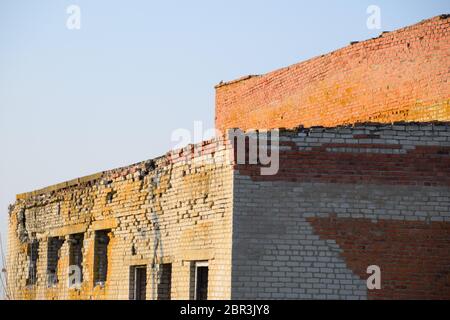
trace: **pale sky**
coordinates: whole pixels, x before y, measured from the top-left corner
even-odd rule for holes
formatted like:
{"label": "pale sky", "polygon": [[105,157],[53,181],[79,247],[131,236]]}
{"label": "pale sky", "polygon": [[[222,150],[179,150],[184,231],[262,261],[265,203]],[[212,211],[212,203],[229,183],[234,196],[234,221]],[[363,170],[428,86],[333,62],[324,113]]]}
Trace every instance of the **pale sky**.
{"label": "pale sky", "polygon": [[[7,226],[7,206],[14,201],[15,194],[29,191],[70,179],[159,156],[172,148],[171,133],[178,128],[193,130],[193,121],[202,120],[205,130],[214,126],[214,85],[223,80],[231,80],[247,74],[260,74],[346,46],[352,41],[370,39],[385,30],[393,30],[450,11],[450,0],[406,1],[345,0],[339,1],[273,1],[251,0],[195,1],[79,0],[63,1],[39,0],[0,0],[0,231],[5,242]],[[70,30],[66,27],[67,7],[73,4],[81,8],[81,30]],[[369,30],[366,25],[368,5],[378,5],[381,10],[381,30]]]}

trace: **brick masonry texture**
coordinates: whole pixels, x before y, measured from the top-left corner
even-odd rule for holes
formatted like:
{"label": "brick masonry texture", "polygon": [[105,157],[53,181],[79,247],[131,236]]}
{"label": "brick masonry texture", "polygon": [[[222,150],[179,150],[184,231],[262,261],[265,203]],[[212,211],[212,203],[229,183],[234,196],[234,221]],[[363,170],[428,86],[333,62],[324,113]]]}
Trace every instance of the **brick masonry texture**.
{"label": "brick masonry texture", "polygon": [[256,180],[277,180],[319,182],[368,183],[404,185],[450,186],[450,146],[447,134],[449,127],[445,124],[437,125],[421,123],[421,125],[401,123],[394,125],[358,125],[352,128],[345,127],[327,128],[318,127],[288,131],[280,136],[280,169],[276,175],[259,175],[259,168],[252,166],[238,166],[239,172],[251,176]]}
{"label": "brick masonry texture", "polygon": [[[373,124],[332,128],[314,128],[282,131],[280,135],[280,170],[276,176],[260,176],[257,165],[236,164],[234,173],[233,220],[232,297],[236,299],[258,298],[287,299],[450,299],[450,187],[448,181],[450,174],[450,123],[427,124],[397,123],[393,125]],[[366,286],[366,267],[377,264],[381,269],[382,290],[368,290]]]}
{"label": "brick masonry texture", "polygon": [[[130,266],[147,265],[147,299],[158,299],[158,289],[162,264],[172,263],[171,299],[192,299],[191,261],[209,260],[209,273],[208,296],[211,300],[230,298],[232,168],[226,146],[217,139],[197,145],[196,157],[192,159],[191,148],[175,151],[163,157],[54,186],[28,194],[18,195],[16,203],[11,207],[9,223],[8,263],[12,268],[8,275],[13,298],[18,299],[129,299]],[[80,288],[68,288],[69,242],[70,235],[84,233],[83,250],[83,282]],[[104,285],[94,285],[95,235],[97,230],[111,230],[108,248],[107,276]],[[27,254],[27,245],[33,238],[39,242],[39,253],[37,261],[37,280],[35,285],[27,285],[29,258]],[[59,237],[64,241],[60,250],[57,266],[57,284],[48,285],[48,261],[52,267],[55,263],[54,253],[48,260],[47,255],[54,246],[48,242],[51,237]]]}
{"label": "brick masonry texture", "polygon": [[[8,250],[8,277],[11,296],[16,299],[126,299],[138,297],[149,299],[194,299],[195,262],[208,263],[207,299],[450,299],[450,126],[449,117],[448,82],[449,62],[448,16],[439,16],[414,25],[263,76],[247,78],[217,86],[216,124],[219,129],[229,129],[224,135],[170,152],[158,158],[62,183],[19,195],[9,211]],[[283,126],[291,129],[278,129],[279,143],[271,145],[279,152],[279,171],[273,175],[261,175],[261,164],[238,163],[231,126],[246,129],[254,127],[261,129],[244,131],[248,143],[254,139],[264,139],[264,128]],[[366,268],[377,264],[381,270],[381,290],[368,290]],[[79,265],[82,270],[82,284],[69,287],[69,265]],[[145,294],[135,288],[145,283]],[[362,120],[375,120],[380,122],[353,123]]]}
{"label": "brick masonry texture", "polygon": [[[10,213],[9,244],[9,265],[14,265],[14,273],[9,274],[15,298],[38,299],[127,299],[130,295],[130,267],[147,265],[147,299],[166,298],[167,279],[161,280],[163,265],[172,263],[170,299],[192,299],[192,261],[209,261],[208,299],[385,299],[418,298],[450,299],[450,187],[448,181],[450,166],[450,123],[396,123],[392,125],[370,124],[329,128],[301,128],[280,131],[280,171],[274,176],[261,176],[258,164],[237,164],[233,144],[224,137],[172,152],[162,157],[19,196]],[[76,234],[83,234],[83,285],[79,288],[68,288],[69,240]],[[106,282],[94,285],[95,235],[101,230],[110,230]],[[382,290],[367,290],[365,269],[372,264],[379,265],[382,273]],[[38,241],[36,283],[29,282],[29,242]],[[48,264],[57,272],[57,283],[48,283]],[[55,269],[55,236],[63,241]],[[411,161],[419,151],[426,161]]]}
{"label": "brick masonry texture", "polygon": [[333,52],[260,76],[250,76],[216,86],[216,127],[221,130],[228,128],[239,128],[243,129],[262,128],[294,127],[298,125],[311,126],[321,125],[330,126],[368,121],[378,122],[411,121],[450,120],[449,72],[450,60],[450,19],[448,15],[442,15],[402,29],[387,33],[383,33],[380,37],[354,44]]}
{"label": "brick masonry texture", "polygon": [[366,270],[368,262],[379,263],[382,271],[382,290],[368,290],[369,299],[429,299],[450,298],[450,258],[449,254],[450,242],[450,229],[447,222],[432,222],[426,223],[419,221],[398,221],[363,219],[339,218],[331,216],[326,218],[308,218],[316,233],[320,235],[321,239],[334,239],[342,250],[342,255],[350,269],[361,277],[367,277]]}

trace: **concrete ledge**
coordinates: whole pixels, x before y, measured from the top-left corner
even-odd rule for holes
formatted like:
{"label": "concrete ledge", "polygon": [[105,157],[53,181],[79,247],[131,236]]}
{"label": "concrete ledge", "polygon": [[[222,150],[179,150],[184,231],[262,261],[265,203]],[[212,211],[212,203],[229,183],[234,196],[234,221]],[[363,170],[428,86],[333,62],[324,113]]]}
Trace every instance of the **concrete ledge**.
{"label": "concrete ledge", "polygon": [[192,249],[188,250],[185,250],[182,255],[182,260],[185,261],[194,261],[209,260],[213,260],[214,258],[214,250],[210,249],[205,249],[207,250],[201,249]]}
{"label": "concrete ledge", "polygon": [[109,218],[109,219],[94,221],[92,223],[90,227],[90,229],[95,230],[93,231],[100,230],[113,229],[117,227],[118,225],[116,218]]}
{"label": "concrete ledge", "polygon": [[16,197],[17,200],[22,200],[39,195],[55,191],[66,188],[84,183],[85,183],[96,180],[102,177],[102,176],[104,172],[94,174],[74,179],[68,181],[53,185],[34,191],[25,193],[17,194]]}
{"label": "concrete ledge", "polygon": [[89,225],[89,223],[83,223],[79,224],[76,224],[57,228],[50,230],[49,235],[51,237],[57,237],[69,235],[71,234],[82,233],[86,232],[87,229]]}

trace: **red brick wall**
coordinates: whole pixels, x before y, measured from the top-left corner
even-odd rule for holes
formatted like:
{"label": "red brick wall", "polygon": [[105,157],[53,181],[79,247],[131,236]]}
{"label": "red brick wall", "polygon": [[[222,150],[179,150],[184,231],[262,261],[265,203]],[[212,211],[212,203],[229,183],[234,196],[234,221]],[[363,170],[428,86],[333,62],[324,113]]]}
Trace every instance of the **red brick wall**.
{"label": "red brick wall", "polygon": [[315,231],[323,239],[334,239],[342,249],[341,255],[350,269],[364,279],[368,277],[366,270],[367,266],[374,264],[379,265],[381,272],[382,285],[380,290],[368,290],[368,299],[450,299],[450,224],[446,222],[433,222],[380,220],[374,223],[369,219],[358,219],[330,217],[328,218],[309,218],[308,220],[313,226]]}
{"label": "red brick wall", "polygon": [[298,125],[311,126],[319,125],[328,126],[353,123],[360,121],[389,122],[402,120],[413,121],[450,120],[450,87],[448,81],[450,69],[450,18],[446,16],[439,16],[393,32],[384,34],[380,37],[351,45],[337,51],[260,76],[247,77],[216,86],[216,127],[221,130],[238,127],[242,129],[257,128],[294,127]]}
{"label": "red brick wall", "polygon": [[[274,181],[278,180],[296,182],[339,183],[364,184],[405,185],[436,186],[450,186],[450,147],[434,146],[420,146],[403,154],[365,153],[334,153],[327,150],[331,148],[354,148],[355,144],[335,143],[325,143],[308,151],[300,150],[294,145],[282,141],[281,146],[292,146],[291,150],[285,150],[280,153],[279,171],[274,175],[260,175],[260,167],[253,165],[235,165],[241,174],[250,176],[255,181]],[[364,144],[358,144],[356,148],[362,148],[366,150],[378,150],[382,149],[395,151],[402,150],[402,145]]]}

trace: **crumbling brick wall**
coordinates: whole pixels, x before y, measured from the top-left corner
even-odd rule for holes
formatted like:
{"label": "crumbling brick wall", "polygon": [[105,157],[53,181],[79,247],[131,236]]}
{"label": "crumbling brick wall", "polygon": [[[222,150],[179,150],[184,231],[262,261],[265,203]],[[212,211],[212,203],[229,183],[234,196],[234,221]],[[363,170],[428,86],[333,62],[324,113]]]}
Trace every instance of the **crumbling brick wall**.
{"label": "crumbling brick wall", "polygon": [[448,79],[450,70],[450,19],[448,15],[442,15],[399,30],[383,34],[377,38],[353,44],[339,50],[260,76],[250,76],[216,86],[216,128],[223,130],[230,128],[252,129],[304,126],[331,126],[369,121],[376,122],[450,120],[450,100]]}
{"label": "crumbling brick wall", "polygon": [[[230,298],[231,272],[231,207],[232,169],[227,146],[218,138],[172,152],[160,158],[78,179],[26,194],[18,195],[9,215],[8,261],[9,271],[8,275],[13,299],[128,299],[130,295],[130,267],[143,265],[147,267],[147,280],[146,299],[163,299],[170,295],[171,299],[188,299],[191,289],[191,261],[208,260],[209,266],[208,297],[212,299]],[[38,258],[34,257],[37,266],[35,283],[28,280],[30,272],[30,244],[38,242]],[[80,286],[69,282],[69,276],[76,275],[69,268],[69,264],[82,266],[82,282]],[[167,274],[162,274],[169,263],[171,274],[171,283],[169,287]],[[160,290],[160,286],[171,289],[171,293]],[[55,245],[55,240],[62,240],[61,244]],[[159,292],[165,296],[158,297]]]}
{"label": "crumbling brick wall", "polygon": [[[393,125],[367,124],[329,128],[317,127],[279,131],[279,171],[274,175],[262,175],[259,164],[238,163],[234,146],[225,138],[219,143],[205,142],[168,156],[66,183],[28,194],[20,195],[10,214],[9,243],[9,278],[15,298],[40,299],[126,299],[134,295],[132,284],[133,268],[146,267],[146,299],[193,299],[194,261],[208,261],[208,298],[232,298],[343,299],[450,298],[450,123],[397,123]],[[83,285],[69,287],[67,270],[72,246],[82,255]],[[56,270],[58,282],[48,285],[46,271],[55,264],[55,256],[47,257],[49,239],[63,239]],[[366,267],[377,264],[381,269],[381,290],[367,290]],[[106,282],[95,284],[96,255],[107,250]],[[29,282],[30,244],[39,243],[35,284]],[[100,233],[108,246],[97,252],[95,242]],[[248,136],[255,137],[255,132],[247,132]]]}
{"label": "crumbling brick wall", "polygon": [[[450,123],[430,124],[399,123],[394,125],[380,125],[370,124],[347,127],[324,128],[320,127],[280,132],[280,170],[273,176],[260,176],[258,165],[236,164],[234,177],[233,202],[232,298],[237,299],[412,299],[450,299]],[[366,281],[369,276],[366,272],[369,265],[378,265],[381,270],[381,290],[368,290]]]}
{"label": "crumbling brick wall", "polygon": [[[221,137],[169,153],[164,157],[78,179],[19,196],[9,212],[8,257],[8,276],[12,297],[18,299],[125,299],[138,296],[153,299],[187,299],[194,297],[194,263],[208,261],[207,297],[211,299],[244,298],[322,298],[345,299],[427,298],[450,299],[450,123],[398,123],[393,125],[365,124],[327,128],[318,127],[281,130],[279,171],[274,175],[261,175],[260,165],[236,163],[235,150],[227,138]],[[389,122],[397,120],[449,120],[449,16],[440,16],[423,22],[263,76],[250,77],[217,86],[216,123],[218,129],[237,127],[244,129],[325,125],[329,126],[366,120]],[[382,289],[368,291],[365,270],[370,264],[381,267]],[[74,286],[67,268],[75,263],[82,267],[82,284]],[[146,293],[134,292],[130,282],[136,275],[146,286]],[[96,235],[102,234],[101,251],[96,244]],[[97,280],[94,272],[107,272]]]}

